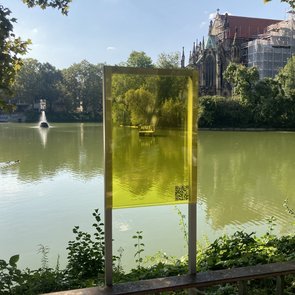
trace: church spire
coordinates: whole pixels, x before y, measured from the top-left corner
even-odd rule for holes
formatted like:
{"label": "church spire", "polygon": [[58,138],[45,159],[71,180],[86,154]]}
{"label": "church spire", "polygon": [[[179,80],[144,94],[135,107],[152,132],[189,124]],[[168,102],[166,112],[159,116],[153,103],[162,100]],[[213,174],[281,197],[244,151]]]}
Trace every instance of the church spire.
{"label": "church spire", "polygon": [[210,19],[209,31],[209,35],[211,35],[211,33],[213,25],[213,21],[211,20]]}
{"label": "church spire", "polygon": [[182,53],[181,64],[181,68],[184,68],[185,66],[185,60],[184,47],[182,47]]}

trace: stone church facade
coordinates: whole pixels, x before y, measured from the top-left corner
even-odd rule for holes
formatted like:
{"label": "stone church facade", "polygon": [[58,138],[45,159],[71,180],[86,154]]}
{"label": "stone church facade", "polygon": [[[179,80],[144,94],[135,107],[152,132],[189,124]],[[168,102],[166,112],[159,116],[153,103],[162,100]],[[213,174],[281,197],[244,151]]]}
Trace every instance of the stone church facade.
{"label": "stone church facade", "polygon": [[[199,89],[200,95],[217,95],[228,96],[231,92],[231,87],[223,78],[223,73],[230,62],[241,63],[247,65],[247,46],[248,42],[257,39],[259,35],[263,34],[267,31],[267,27],[280,22],[280,20],[265,19],[245,17],[236,16],[225,14],[220,14],[218,10],[215,19],[210,21],[208,37],[205,43],[204,37],[201,43],[194,42],[192,51],[190,52],[189,61],[187,67],[197,69],[199,73]],[[184,48],[181,61],[181,66],[185,68]]]}

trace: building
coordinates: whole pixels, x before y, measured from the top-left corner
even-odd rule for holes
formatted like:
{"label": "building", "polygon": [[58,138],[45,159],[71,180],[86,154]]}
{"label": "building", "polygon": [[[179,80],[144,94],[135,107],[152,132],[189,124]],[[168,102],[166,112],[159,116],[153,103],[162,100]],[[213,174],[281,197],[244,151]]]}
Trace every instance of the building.
{"label": "building", "polygon": [[[199,75],[199,89],[200,95],[219,95],[228,96],[231,92],[231,86],[223,78],[223,73],[230,62],[242,63],[247,66],[257,66],[261,77],[272,77],[277,73],[279,69],[285,65],[288,59],[294,52],[294,42],[293,29],[294,27],[293,16],[287,21],[268,19],[245,17],[222,14],[220,14],[218,9],[215,19],[210,22],[207,40],[203,38],[202,42],[194,42],[192,51],[190,52],[189,61],[187,67],[197,68]],[[184,48],[183,51],[181,64],[183,68],[185,64]]]}
{"label": "building", "polygon": [[261,79],[267,77],[274,77],[282,67],[284,67],[288,60],[295,52],[295,37],[294,33],[295,25],[293,14],[290,14],[290,18],[288,20],[284,21],[268,26],[266,32],[263,34],[259,35],[257,39],[250,41],[245,44],[246,48],[247,56],[247,65],[250,67],[254,66],[258,68],[259,74]]}

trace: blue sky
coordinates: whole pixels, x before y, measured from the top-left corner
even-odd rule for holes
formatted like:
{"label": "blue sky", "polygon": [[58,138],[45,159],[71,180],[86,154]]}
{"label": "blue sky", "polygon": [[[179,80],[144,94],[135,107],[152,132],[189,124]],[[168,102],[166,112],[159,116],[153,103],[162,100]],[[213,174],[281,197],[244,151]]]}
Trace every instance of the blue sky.
{"label": "blue sky", "polygon": [[65,68],[84,59],[92,63],[106,63],[110,65],[114,65],[127,60],[130,53],[134,50],[143,51],[156,62],[160,53],[170,53],[182,50],[184,45],[187,58],[194,42],[207,35],[209,20],[219,7],[221,13],[227,12],[234,15],[278,19],[283,19],[287,18],[288,5],[282,3],[278,0],[274,0],[268,4],[264,4],[262,0],[209,0],[205,1],[187,0],[75,0],[71,3],[69,15],[64,17],[59,11],[52,9],[42,10],[38,8],[29,9],[19,0],[2,0],[1,4],[11,10],[13,17],[17,18],[18,22],[15,26],[15,33],[24,39],[29,37],[33,43],[27,57],[35,58],[41,62],[48,62],[60,69]]}

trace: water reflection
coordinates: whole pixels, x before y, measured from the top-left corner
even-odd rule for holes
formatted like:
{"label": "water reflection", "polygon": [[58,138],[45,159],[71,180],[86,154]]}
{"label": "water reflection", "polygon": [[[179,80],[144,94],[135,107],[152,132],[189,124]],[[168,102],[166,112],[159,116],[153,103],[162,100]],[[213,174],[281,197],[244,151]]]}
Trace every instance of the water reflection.
{"label": "water reflection", "polygon": [[198,183],[199,199],[206,203],[206,218],[211,221],[213,229],[220,229],[229,224],[243,224],[250,221],[257,224],[274,214],[281,222],[285,220],[290,221],[283,207],[283,201],[287,196],[295,206],[295,200],[293,195],[295,184],[292,180],[295,175],[295,155],[293,150],[295,145],[295,133],[280,133],[216,132],[204,132],[200,134],[199,147],[199,164]]}
{"label": "water reflection", "polygon": [[48,132],[49,132],[49,128],[38,128],[39,133],[41,141],[42,144],[44,148],[46,147]]}
{"label": "water reflection", "polygon": [[[283,204],[284,199],[288,198],[291,207],[295,208],[295,200],[294,196],[295,184],[293,180],[295,176],[295,133],[279,133],[271,132],[267,133],[231,132],[200,132],[198,140],[198,203],[202,208],[202,215],[198,215],[201,227],[206,224],[210,231],[221,230],[229,225],[258,226],[265,223],[265,219],[271,216],[276,216],[282,231],[287,230],[292,218],[286,214]],[[102,126],[97,124],[55,124],[54,128],[40,130],[28,124],[1,124],[0,129],[0,163],[11,161],[21,160],[17,165],[0,170],[3,181],[9,173],[16,175],[17,180],[12,180],[20,183],[45,182],[49,179],[66,172],[80,179],[89,179],[102,174],[103,162]],[[167,136],[138,139],[135,135],[129,143],[124,142],[124,128],[114,131],[118,159],[114,167],[114,174],[123,190],[133,191],[134,196],[141,198],[151,187],[164,197],[167,193],[167,188],[170,183],[183,183],[183,170],[174,168],[183,163],[183,155],[179,149],[182,138],[172,134],[176,131],[166,130]],[[136,170],[140,166],[145,174],[138,174]],[[128,177],[128,181],[124,182],[124,177]],[[127,182],[129,187],[124,187]],[[99,194],[95,190],[94,195]],[[1,198],[5,197],[1,192]]]}
{"label": "water reflection", "polygon": [[4,162],[17,159],[20,160],[18,175],[19,180],[24,182],[41,181],[46,178],[57,174],[62,170],[66,170],[70,171],[78,177],[86,178],[95,176],[98,173],[102,173],[103,162],[102,129],[100,125],[94,124],[88,124],[86,127],[81,124],[55,124],[54,128],[32,128],[34,125],[24,124],[9,124],[5,125],[0,125],[0,161]]}
{"label": "water reflection", "polygon": [[188,186],[188,165],[186,158],[185,133],[181,130],[157,130],[157,135],[153,137],[139,137],[138,130],[130,128],[119,127],[113,129],[113,140],[114,144],[113,153],[113,186],[114,206],[123,207],[138,206],[161,204],[170,204],[188,202],[177,197],[176,188]]}

